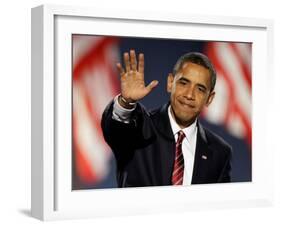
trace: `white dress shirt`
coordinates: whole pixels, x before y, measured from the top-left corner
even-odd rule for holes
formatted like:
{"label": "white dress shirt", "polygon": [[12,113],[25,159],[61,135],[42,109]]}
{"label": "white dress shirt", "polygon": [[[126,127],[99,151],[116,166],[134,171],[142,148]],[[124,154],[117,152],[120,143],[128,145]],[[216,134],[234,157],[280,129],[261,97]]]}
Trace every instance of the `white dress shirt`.
{"label": "white dress shirt", "polygon": [[[181,129],[174,119],[172,116],[171,111],[171,106],[169,106],[168,110],[168,114],[172,130],[174,135],[175,141],[176,142],[178,137],[177,133],[181,130],[185,133],[185,137],[182,143],[182,150],[184,158],[184,166],[183,185],[191,185],[192,177],[194,162],[196,144],[197,136],[197,125],[196,127],[197,120],[187,128]],[[128,123],[130,122],[130,118],[131,112],[136,108],[130,109],[126,109],[121,106],[118,102],[118,96],[114,97],[113,113],[112,117],[113,119],[121,122]]]}
{"label": "white dress shirt", "polygon": [[175,138],[175,142],[176,142],[178,137],[178,133],[181,129],[184,133],[185,137],[182,143],[182,150],[184,158],[184,170],[183,181],[183,185],[191,185],[193,170],[195,153],[197,137],[197,128],[196,123],[197,125],[197,120],[190,125],[189,127],[182,129],[179,126],[176,122],[171,113],[171,106],[169,106],[168,109],[168,113],[171,126]]}

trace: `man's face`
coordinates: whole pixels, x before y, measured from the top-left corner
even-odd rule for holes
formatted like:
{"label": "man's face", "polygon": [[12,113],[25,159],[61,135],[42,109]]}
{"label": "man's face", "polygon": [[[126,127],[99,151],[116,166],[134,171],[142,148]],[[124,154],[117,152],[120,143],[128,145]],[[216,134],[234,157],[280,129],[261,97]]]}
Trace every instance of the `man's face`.
{"label": "man's face", "polygon": [[172,110],[172,114],[175,119],[182,129],[188,126],[193,123],[196,118],[202,110],[204,106],[208,106],[212,101],[214,97],[215,93],[212,91],[211,93],[211,76],[209,70],[204,67],[200,65],[189,62],[185,62],[180,71],[175,75],[169,74],[167,84],[167,91],[171,94],[170,98]]}

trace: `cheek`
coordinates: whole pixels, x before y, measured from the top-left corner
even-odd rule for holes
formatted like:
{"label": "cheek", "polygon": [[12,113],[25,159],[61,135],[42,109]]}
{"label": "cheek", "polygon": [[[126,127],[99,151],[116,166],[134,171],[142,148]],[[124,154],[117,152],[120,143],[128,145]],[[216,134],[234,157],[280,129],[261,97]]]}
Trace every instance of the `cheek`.
{"label": "cheek", "polygon": [[172,99],[175,99],[179,94],[178,95],[179,92],[177,88],[176,90],[176,88],[173,84],[173,86],[170,93]]}
{"label": "cheek", "polygon": [[180,86],[176,84],[173,84],[172,90],[171,92],[171,96],[172,94],[175,98],[179,96],[183,96],[186,91],[186,89],[185,89]]}
{"label": "cheek", "polygon": [[201,110],[205,105],[206,107],[207,101],[208,100],[206,96],[205,95],[203,96],[198,97],[198,101],[197,104],[198,102],[198,106]]}

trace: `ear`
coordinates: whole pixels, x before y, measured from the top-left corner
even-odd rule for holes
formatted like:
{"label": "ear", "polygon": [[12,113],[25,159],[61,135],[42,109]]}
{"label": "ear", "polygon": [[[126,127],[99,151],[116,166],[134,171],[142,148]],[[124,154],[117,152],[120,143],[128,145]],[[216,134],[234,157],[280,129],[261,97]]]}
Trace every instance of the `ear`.
{"label": "ear", "polygon": [[170,93],[171,93],[174,79],[174,77],[172,73],[169,73],[167,80],[167,92]]}
{"label": "ear", "polygon": [[208,100],[207,98],[206,106],[209,106],[212,102],[215,96],[215,91],[212,91],[209,95]]}

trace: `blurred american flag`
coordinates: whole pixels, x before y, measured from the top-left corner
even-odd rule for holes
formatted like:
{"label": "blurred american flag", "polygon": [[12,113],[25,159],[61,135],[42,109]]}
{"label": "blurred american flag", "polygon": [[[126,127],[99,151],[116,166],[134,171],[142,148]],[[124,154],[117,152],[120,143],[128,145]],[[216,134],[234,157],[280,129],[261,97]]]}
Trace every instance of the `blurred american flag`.
{"label": "blurred american flag", "polygon": [[111,152],[104,140],[101,129],[100,124],[102,113],[105,107],[109,102],[119,91],[117,72],[115,64],[119,56],[117,46],[118,40],[114,38],[97,36],[73,35],[72,45],[73,53],[73,113],[73,172],[79,180],[79,184],[97,184],[103,180],[107,175],[109,170],[109,161],[111,157]]}
{"label": "blurred american flag", "polygon": [[251,99],[252,82],[251,73],[251,43],[217,42],[209,42],[206,46],[206,53],[214,65],[217,72],[216,95],[212,104],[208,107],[204,113],[205,117],[210,123],[222,125],[234,136],[240,139],[246,139],[250,147],[251,145],[251,108],[252,110]]}

